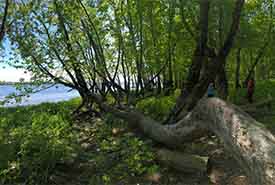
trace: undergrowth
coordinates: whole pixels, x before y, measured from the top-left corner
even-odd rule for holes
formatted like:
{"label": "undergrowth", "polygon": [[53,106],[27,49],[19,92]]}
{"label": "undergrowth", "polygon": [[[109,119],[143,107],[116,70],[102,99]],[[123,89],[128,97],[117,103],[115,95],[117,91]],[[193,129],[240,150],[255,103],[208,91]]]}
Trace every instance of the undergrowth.
{"label": "undergrowth", "polygon": [[127,126],[122,122],[114,118],[110,115],[107,115],[105,121],[99,120],[95,121],[90,129],[88,129],[89,135],[91,136],[89,140],[93,145],[93,152],[86,153],[86,159],[94,161],[94,170],[91,176],[90,180],[90,184],[113,184],[119,182],[125,182],[134,177],[141,177],[147,174],[151,174],[157,172],[159,168],[155,161],[155,155],[152,149],[152,142],[149,140],[144,140],[138,137],[132,133],[128,131]]}
{"label": "undergrowth", "polygon": [[[60,165],[69,163],[73,161],[77,162],[81,157],[85,164],[93,160],[92,166],[85,172],[88,183],[93,185],[102,184],[108,184],[136,177],[143,177],[144,175],[153,173],[159,170],[159,167],[155,161],[155,155],[152,149],[152,143],[148,140],[144,140],[128,131],[124,122],[116,119],[110,115],[106,115],[105,120],[90,120],[88,129],[83,127],[81,130],[75,130],[73,125],[82,123],[75,123],[71,115],[72,111],[79,105],[79,100],[75,99],[67,102],[55,103],[44,103],[40,105],[10,108],[0,108],[0,184],[15,184],[38,185],[53,184],[52,179],[58,171]],[[84,134],[94,146],[91,150],[86,151],[81,147],[80,138]],[[95,171],[90,171],[91,167]]]}
{"label": "undergrowth", "polygon": [[75,108],[76,102],[72,100],[70,103],[66,102],[55,104],[47,103],[35,106],[11,108],[1,108],[0,113],[0,184],[15,184],[23,182],[27,184],[47,184],[50,176],[54,171],[56,165],[72,158],[72,154],[78,151],[78,146],[70,125],[71,120],[69,114],[71,110]]}
{"label": "undergrowth", "polygon": [[[67,102],[55,103],[45,103],[40,105],[23,107],[9,108],[0,108],[0,184],[15,184],[38,185],[51,184],[51,178],[56,172],[56,166],[71,161],[81,160],[90,165],[83,176],[87,179],[88,184],[94,185],[101,184],[114,184],[114,182],[123,182],[127,184],[125,179],[130,179],[136,177],[143,177],[148,174],[152,174],[161,170],[155,159],[155,155],[152,141],[131,133],[127,128],[127,124],[109,114],[105,115],[103,120],[92,120],[85,123],[89,127],[81,127],[77,132],[72,126],[76,124],[71,115],[72,111],[79,105],[79,100],[75,99]],[[177,90],[173,95],[164,97],[153,97],[143,100],[137,104],[137,109],[159,121],[162,121],[172,108],[179,93]],[[254,98],[256,102],[264,100],[270,96],[275,98],[275,82],[270,81],[268,82],[258,82],[256,86]],[[245,93],[245,89],[240,89],[238,92],[231,90],[229,99],[236,104],[246,104]],[[275,115],[267,118],[260,117],[259,121],[263,122],[270,128],[274,128]],[[86,144],[93,146],[88,150],[84,150],[80,141],[81,136],[88,138]],[[275,101],[272,101],[272,110],[274,113],[275,105]]]}

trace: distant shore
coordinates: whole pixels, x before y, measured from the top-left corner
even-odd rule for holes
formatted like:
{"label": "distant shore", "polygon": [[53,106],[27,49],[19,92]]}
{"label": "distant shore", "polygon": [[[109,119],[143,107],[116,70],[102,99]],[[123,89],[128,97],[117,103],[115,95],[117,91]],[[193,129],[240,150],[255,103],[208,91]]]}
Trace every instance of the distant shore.
{"label": "distant shore", "polygon": [[[35,85],[35,83],[31,82],[6,82],[0,81],[0,85],[16,85],[20,84],[29,85]],[[50,85],[52,83],[46,83]]]}
{"label": "distant shore", "polygon": [[[29,93],[28,96],[21,97],[22,101],[11,103],[5,104],[4,107],[14,106],[21,106],[38,104],[46,102],[54,102],[65,101],[69,100],[73,98],[79,97],[79,93],[76,91],[64,86],[60,84],[52,84],[54,85],[48,84],[42,84],[41,87],[42,90],[38,90],[41,88],[38,86],[37,92],[35,88],[34,91],[32,91],[36,93]],[[0,85],[0,101],[3,101],[7,95],[8,96],[18,94],[20,94],[20,90],[18,90],[15,84],[17,83],[3,83],[1,84]],[[32,87],[36,88],[36,84],[32,83],[22,83],[22,86],[24,86],[32,88]]]}

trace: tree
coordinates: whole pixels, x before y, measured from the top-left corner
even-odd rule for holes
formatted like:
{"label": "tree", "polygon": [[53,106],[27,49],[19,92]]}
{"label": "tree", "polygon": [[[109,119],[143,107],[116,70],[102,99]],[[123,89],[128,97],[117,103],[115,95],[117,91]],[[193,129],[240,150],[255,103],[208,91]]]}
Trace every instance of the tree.
{"label": "tree", "polygon": [[[75,1],[71,0],[64,4],[59,0],[50,0],[46,1],[31,1],[18,3],[16,14],[16,24],[9,36],[16,45],[23,59],[24,66],[41,79],[62,84],[77,90],[82,97],[83,105],[91,109],[96,106],[103,112],[108,112],[128,122],[130,126],[137,127],[147,136],[171,148],[178,148],[185,142],[191,141],[211,131],[215,133],[224,143],[249,176],[252,184],[274,184],[274,154],[275,141],[274,136],[257,122],[238,108],[217,98],[205,99],[203,97],[210,83],[218,77],[222,82],[226,81],[225,74],[228,59],[238,32],[243,8],[245,0],[225,1],[234,7],[229,28],[222,27],[223,20],[221,15],[217,25],[212,22],[209,16],[213,7],[219,7],[210,0],[190,1],[191,6],[183,1],[177,2],[150,1],[147,6],[147,2],[134,0],[122,1],[102,1],[97,5],[91,6],[85,1]],[[144,97],[150,84],[154,87],[155,78],[163,86],[167,77],[164,70],[168,65],[169,81],[174,81],[177,70],[172,71],[172,56],[181,61],[189,61],[178,64],[179,68],[188,68],[185,81],[175,106],[168,117],[167,122],[163,125],[131,108],[139,100]],[[171,27],[176,26],[179,19],[188,36],[184,36],[185,41],[191,41],[187,46],[195,48],[191,60],[186,58],[191,53],[183,51],[184,41],[174,46],[178,36]],[[198,25],[190,23],[194,16],[186,15],[184,9],[192,9],[188,12],[194,15],[198,14]],[[111,95],[116,100],[114,105],[107,101],[107,95]],[[218,31],[219,45],[215,40],[216,29]],[[168,59],[166,62],[167,46],[168,42]],[[184,81],[185,74],[178,78]],[[125,83],[120,82],[121,74]],[[168,24],[168,35],[166,28]]]}

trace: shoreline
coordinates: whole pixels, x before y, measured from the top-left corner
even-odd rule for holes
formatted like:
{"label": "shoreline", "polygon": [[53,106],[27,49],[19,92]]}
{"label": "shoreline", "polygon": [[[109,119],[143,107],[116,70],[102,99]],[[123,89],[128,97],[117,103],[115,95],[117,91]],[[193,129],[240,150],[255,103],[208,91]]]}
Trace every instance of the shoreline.
{"label": "shoreline", "polygon": [[44,104],[52,104],[67,103],[73,101],[79,101],[82,99],[79,97],[73,97],[75,98],[71,98],[67,100],[54,101],[50,101],[42,102],[34,104],[18,105],[5,106],[1,105],[0,104],[0,109],[9,109],[24,108],[39,106],[43,105]]}

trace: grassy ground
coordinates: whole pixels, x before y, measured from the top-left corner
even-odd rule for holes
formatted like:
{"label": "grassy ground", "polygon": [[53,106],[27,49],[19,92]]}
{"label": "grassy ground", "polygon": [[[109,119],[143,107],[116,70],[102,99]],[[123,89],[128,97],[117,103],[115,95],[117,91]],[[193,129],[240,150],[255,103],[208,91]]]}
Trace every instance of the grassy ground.
{"label": "grassy ground", "polygon": [[[264,82],[257,82],[256,84],[254,96],[254,100],[255,104],[265,101],[270,98],[272,99],[271,104],[271,109],[266,107],[261,107],[257,108],[255,112],[251,115],[260,122],[264,123],[272,132],[275,132],[275,81],[266,81]],[[235,90],[231,90],[230,95],[231,95],[229,100],[238,105],[247,105],[249,108],[249,104],[246,97],[246,89],[240,89],[237,93]]]}
{"label": "grassy ground", "polygon": [[155,160],[152,144],[151,140],[143,140],[125,129],[126,127],[124,123],[113,119],[110,115],[106,115],[105,120],[97,119],[84,120],[80,119],[73,119],[71,115],[72,111],[77,107],[80,101],[76,99],[68,102],[54,103],[47,103],[35,106],[11,108],[0,108],[0,184],[19,184],[21,183],[33,185],[44,184],[111,184],[118,183],[129,184],[141,182],[150,182],[150,175],[155,174],[159,171],[159,167]]}
{"label": "grassy ground", "polygon": [[46,184],[52,173],[54,173],[55,167],[59,164],[72,160],[76,154],[80,150],[76,139],[77,135],[73,133],[71,125],[72,121],[70,113],[76,106],[78,104],[78,100],[71,100],[73,101],[54,104],[47,103],[35,106],[11,108],[1,108],[0,113],[0,184],[18,184],[25,181],[28,184]]}
{"label": "grassy ground", "polygon": [[[107,114],[104,120],[98,119],[72,119],[71,112],[76,108],[79,103],[79,99],[75,99],[68,102],[54,103],[47,103],[35,106],[11,108],[0,108],[0,184],[18,184],[41,185],[51,184],[80,185],[106,185],[110,184],[119,185],[135,184],[146,185],[154,184],[171,185],[184,184],[188,185],[203,184],[210,184],[209,179],[213,182],[224,182],[221,184],[230,184],[229,182],[233,177],[240,176],[242,173],[236,165],[232,166],[235,162],[229,155],[225,155],[223,149],[219,143],[215,138],[206,138],[207,140],[194,142],[186,146],[186,151],[192,152],[203,155],[215,155],[217,163],[215,169],[219,169],[210,174],[185,174],[168,169],[157,162],[154,149],[158,145],[147,139],[135,134],[128,130],[126,124]],[[178,93],[177,91],[174,96],[159,98],[150,98],[137,104],[137,108],[142,111],[158,120],[162,120],[170,109],[173,104]],[[257,83],[254,100],[257,102],[263,101],[269,96],[275,97],[275,82]],[[263,116],[260,108],[254,116],[260,121],[266,124],[269,129],[274,130],[275,115]],[[238,92],[231,92],[230,100],[239,105],[247,104],[245,97],[245,89]],[[275,109],[275,101],[272,101],[272,107],[271,114]]]}

